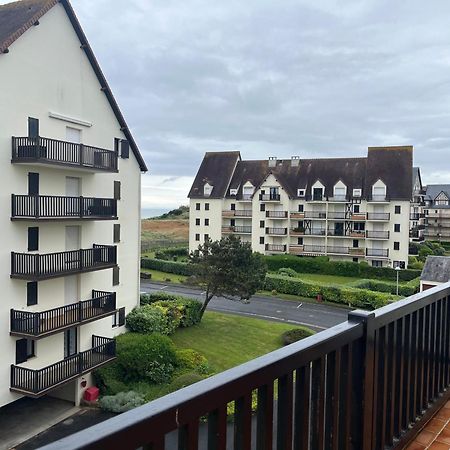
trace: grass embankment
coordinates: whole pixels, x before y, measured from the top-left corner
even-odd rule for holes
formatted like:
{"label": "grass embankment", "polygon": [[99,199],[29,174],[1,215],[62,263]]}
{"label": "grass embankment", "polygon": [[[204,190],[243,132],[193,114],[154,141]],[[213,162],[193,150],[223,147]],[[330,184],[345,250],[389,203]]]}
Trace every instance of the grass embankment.
{"label": "grass embankment", "polygon": [[173,220],[159,220],[145,219],[141,221],[141,248],[143,253],[156,249],[166,247],[172,247],[182,245],[187,246],[189,238],[189,221],[181,219]]}

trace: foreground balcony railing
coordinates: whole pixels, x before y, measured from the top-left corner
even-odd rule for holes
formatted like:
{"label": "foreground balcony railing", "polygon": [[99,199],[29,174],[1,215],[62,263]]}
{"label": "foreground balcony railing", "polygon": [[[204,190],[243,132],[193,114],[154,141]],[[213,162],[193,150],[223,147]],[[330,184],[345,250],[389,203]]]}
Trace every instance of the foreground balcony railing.
{"label": "foreground balcony railing", "polygon": [[72,274],[95,271],[115,267],[117,264],[117,246],[107,246],[94,244],[93,248],[45,254],[39,254],[19,253],[11,252],[11,278],[16,278],[30,280],[42,280]]}
{"label": "foreground balcony railing", "polygon": [[49,335],[77,325],[90,322],[107,316],[113,314],[116,310],[116,294],[113,292],[105,292],[93,290],[91,299],[74,303],[48,310],[39,312],[31,312],[11,309],[10,320],[10,334],[16,336],[30,337],[37,338],[44,337]]}
{"label": "foreground balcony railing", "polygon": [[[450,397],[450,284],[446,284],[370,312],[357,310],[350,313],[346,322],[151,402],[49,445],[42,450],[71,450],[88,448],[92,450],[133,450],[141,447],[161,450],[177,448],[195,450],[200,448],[199,435],[209,449],[329,449],[353,449],[357,450],[402,449],[414,438],[427,421]],[[227,422],[227,406],[234,403],[234,414],[231,423]],[[169,434],[172,445],[166,447],[165,440]]]}
{"label": "foreground balcony railing", "polygon": [[47,196],[19,195],[12,194],[11,201],[11,219],[86,219],[90,220],[107,219],[117,219],[117,200],[110,198],[77,197],[59,196]]}
{"label": "foreground balcony railing", "polygon": [[115,359],[116,351],[115,340],[108,338],[92,335],[92,348],[86,351],[81,352],[56,363],[41,369],[36,370],[14,365],[11,366],[11,390],[23,394],[34,397],[38,397],[57,387],[62,385],[73,379],[78,377]]}
{"label": "foreground balcony railing", "polygon": [[41,163],[54,165],[54,164],[101,171],[117,172],[118,166],[118,154],[113,151],[86,145],[42,137],[33,138],[25,137],[12,137],[12,163]]}

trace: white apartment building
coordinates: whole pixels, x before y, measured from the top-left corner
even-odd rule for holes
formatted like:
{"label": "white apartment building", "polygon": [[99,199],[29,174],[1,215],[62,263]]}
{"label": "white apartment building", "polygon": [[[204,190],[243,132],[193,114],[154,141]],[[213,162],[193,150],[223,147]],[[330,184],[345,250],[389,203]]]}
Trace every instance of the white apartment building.
{"label": "white apartment building", "polygon": [[425,193],[421,178],[420,167],[413,167],[413,175],[412,196],[410,212],[410,241],[420,242],[425,239],[425,213],[424,209],[425,203],[424,199]]}
{"label": "white apartment building", "polygon": [[147,170],[144,162],[69,2],[65,0],[25,0],[0,6],[0,170],[3,188],[0,198],[2,241],[0,253],[0,273],[2,296],[0,307],[0,407],[24,396],[54,395],[77,403],[91,382],[90,371],[115,359],[115,335],[124,331],[124,316],[139,302],[140,172]]}
{"label": "white apartment building", "polygon": [[253,250],[265,254],[288,253],[301,256],[328,255],[332,260],[365,261],[376,267],[407,267],[408,258],[413,169],[413,147],[370,147],[365,158],[304,159],[295,156],[288,160],[275,159],[243,161],[239,152],[216,152],[206,153],[189,194],[190,202],[190,251],[194,250],[208,238],[216,240],[229,233],[237,235],[243,240],[251,242]]}
{"label": "white apartment building", "polygon": [[424,210],[426,223],[425,236],[427,240],[436,241],[450,241],[450,185],[442,184],[437,184],[433,185],[427,185],[424,198],[425,202]]}

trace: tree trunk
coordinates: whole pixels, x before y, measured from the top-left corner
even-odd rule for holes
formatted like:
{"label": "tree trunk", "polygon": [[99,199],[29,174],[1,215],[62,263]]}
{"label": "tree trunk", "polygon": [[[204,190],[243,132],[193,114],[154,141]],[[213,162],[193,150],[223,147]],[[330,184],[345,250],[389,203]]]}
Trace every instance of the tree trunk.
{"label": "tree trunk", "polygon": [[203,317],[205,311],[210,301],[214,296],[214,293],[210,293],[208,289],[205,294],[205,300],[200,311],[200,322]]}

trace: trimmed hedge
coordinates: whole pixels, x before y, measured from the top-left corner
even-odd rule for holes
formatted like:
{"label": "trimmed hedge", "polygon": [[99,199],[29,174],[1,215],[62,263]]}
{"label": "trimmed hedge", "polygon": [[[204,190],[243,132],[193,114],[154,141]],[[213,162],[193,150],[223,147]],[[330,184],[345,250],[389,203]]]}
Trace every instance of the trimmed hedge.
{"label": "trimmed hedge", "polygon": [[[363,289],[367,289],[373,291],[388,293],[395,295],[397,290],[397,286],[396,283],[389,282],[385,281],[377,280],[362,279],[351,283],[351,286],[356,288]],[[403,285],[399,285],[399,295],[406,297],[410,296],[418,292],[420,286],[420,282],[419,278],[416,278]]]}
{"label": "trimmed hedge", "polygon": [[[293,255],[275,255],[271,256],[265,256],[265,258],[269,271],[275,272],[283,268],[290,268],[299,273],[316,273],[341,276],[365,278],[374,278],[395,281],[397,275],[394,269],[385,267],[381,268],[372,267],[367,264],[342,261],[329,261],[327,257],[300,257]],[[421,270],[405,269],[400,271],[399,276],[400,281],[409,281],[421,275]]]}
{"label": "trimmed hedge", "polygon": [[155,253],[155,258],[161,260],[172,260],[176,261],[178,257],[188,257],[189,255],[189,251],[187,247],[169,247],[171,248],[166,248],[157,250]]}
{"label": "trimmed hedge", "polygon": [[126,322],[126,326],[131,332],[150,334],[148,333],[159,333],[165,335],[173,334],[180,324],[181,313],[173,309],[158,307],[153,304],[149,305],[146,305],[139,308],[135,308],[127,315]]}
{"label": "trimmed hedge", "polygon": [[195,267],[191,264],[182,262],[168,261],[151,258],[141,258],[141,268],[151,269],[174,274],[188,276],[194,275],[194,271]]}
{"label": "trimmed hedge", "polygon": [[320,294],[325,301],[349,305],[353,307],[368,309],[375,309],[385,305],[394,299],[392,295],[344,286],[321,285],[311,282],[303,281],[299,279],[270,274],[266,276],[265,289],[269,291],[275,290],[279,293],[290,294],[304,297],[315,298]]}
{"label": "trimmed hedge", "polygon": [[314,332],[313,331],[306,328],[294,328],[296,329],[289,330],[285,332],[281,335],[281,339],[283,343],[283,345],[288,345],[303,339],[310,336],[314,334]]}

